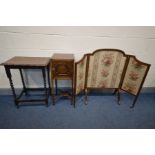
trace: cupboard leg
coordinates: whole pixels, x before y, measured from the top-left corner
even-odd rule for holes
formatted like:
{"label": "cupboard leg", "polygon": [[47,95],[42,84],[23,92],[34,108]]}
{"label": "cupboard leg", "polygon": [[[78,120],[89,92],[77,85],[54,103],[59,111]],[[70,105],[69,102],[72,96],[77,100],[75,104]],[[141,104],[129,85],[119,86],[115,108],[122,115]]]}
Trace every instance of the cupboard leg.
{"label": "cupboard leg", "polygon": [[54,80],[52,79],[51,83],[52,81],[52,91],[51,94],[52,92],[52,97],[53,105],[55,105],[55,101],[54,88]]}
{"label": "cupboard leg", "polygon": [[48,93],[46,85],[46,69],[44,67],[42,70],[43,79],[44,85],[45,94],[46,98],[45,102],[48,107]]}
{"label": "cupboard leg", "polygon": [[74,94],[73,99],[73,103],[75,109],[76,106],[76,96]]}
{"label": "cupboard leg", "polygon": [[57,91],[58,86],[57,88],[58,83],[56,78],[55,80],[55,85],[56,95],[58,95],[58,89]]}
{"label": "cupboard leg", "polygon": [[75,96],[74,83],[74,78],[72,78],[72,82],[71,91],[71,105],[74,105],[75,108]]}

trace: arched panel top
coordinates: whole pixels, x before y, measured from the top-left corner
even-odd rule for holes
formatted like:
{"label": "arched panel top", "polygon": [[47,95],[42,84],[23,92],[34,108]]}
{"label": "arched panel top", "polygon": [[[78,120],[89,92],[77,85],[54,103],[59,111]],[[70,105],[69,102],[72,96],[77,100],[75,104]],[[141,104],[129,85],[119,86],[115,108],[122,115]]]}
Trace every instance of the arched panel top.
{"label": "arched panel top", "polygon": [[89,54],[84,54],[84,56],[78,61],[74,63],[77,64],[78,64],[82,62],[83,60],[84,62],[84,60],[88,55]]}
{"label": "arched panel top", "polygon": [[127,55],[124,52],[124,51],[117,49],[97,49],[99,50],[95,50],[93,53],[89,54],[88,63],[88,68],[87,87],[90,88],[118,88],[120,84],[122,74],[124,69],[125,63],[127,59]]}
{"label": "arched panel top", "polygon": [[93,55],[99,52],[103,52],[101,51],[106,52],[120,52],[121,53],[125,56],[126,56],[125,52],[119,49],[99,49],[95,50],[93,53],[89,53],[89,55]]}
{"label": "arched panel top", "polygon": [[128,55],[128,60],[129,60],[127,68],[125,72],[125,76],[123,80],[122,87],[123,90],[131,94],[136,95],[138,94],[141,89],[147,74],[149,69],[151,65],[147,63],[145,63],[139,60],[133,55]]}
{"label": "arched panel top", "polygon": [[143,65],[150,66],[152,65],[144,62],[143,62],[136,57],[137,56],[131,55],[126,55],[130,58],[133,58],[138,64]]}

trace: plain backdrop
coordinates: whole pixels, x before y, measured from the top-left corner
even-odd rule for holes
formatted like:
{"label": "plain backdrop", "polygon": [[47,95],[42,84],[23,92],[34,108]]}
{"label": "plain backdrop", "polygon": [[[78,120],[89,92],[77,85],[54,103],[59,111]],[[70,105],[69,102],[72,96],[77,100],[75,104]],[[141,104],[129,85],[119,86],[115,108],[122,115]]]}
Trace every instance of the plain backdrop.
{"label": "plain backdrop", "polygon": [[[151,64],[151,67],[145,82],[144,87],[155,87],[155,60],[154,62],[155,54],[155,27],[145,27],[139,26],[135,27],[131,26],[96,26],[37,26],[6,26],[0,26],[0,63],[14,56],[32,56],[51,57],[55,53],[73,53],[75,56],[75,60],[77,61],[82,58],[85,53],[93,52],[95,50],[101,48],[114,48],[124,50],[126,54],[131,54],[136,55],[137,58],[142,61]],[[34,72],[30,70],[26,72],[27,85],[30,87],[36,87],[42,85],[42,79],[41,72],[37,71]],[[0,88],[10,88],[8,81],[6,77],[4,68],[1,65],[0,70]],[[21,81],[19,75],[19,71],[13,71],[13,78],[17,80],[15,80],[15,84],[17,88],[22,88]],[[66,81],[60,81],[58,85],[64,87],[70,85],[70,82]]]}

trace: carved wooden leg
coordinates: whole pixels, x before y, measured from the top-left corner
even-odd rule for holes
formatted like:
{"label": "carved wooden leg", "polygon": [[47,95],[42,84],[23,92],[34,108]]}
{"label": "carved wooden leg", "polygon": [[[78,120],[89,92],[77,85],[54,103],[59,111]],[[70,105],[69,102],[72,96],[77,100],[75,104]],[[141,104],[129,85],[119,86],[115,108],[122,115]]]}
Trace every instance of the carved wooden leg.
{"label": "carved wooden leg", "polygon": [[44,87],[46,99],[45,102],[48,107],[48,94],[46,84],[46,69],[44,67],[42,70],[44,84]]}
{"label": "carved wooden leg", "polygon": [[22,82],[23,86],[23,88],[25,95],[29,95],[27,93],[27,91],[24,79],[21,67],[19,70],[20,72]]}
{"label": "carved wooden leg", "polygon": [[17,107],[18,108],[19,108],[17,98],[14,87],[12,79],[12,77],[11,73],[10,68],[9,69],[6,65],[5,67],[5,70],[10,83],[11,89],[13,94],[14,100],[14,102]]}

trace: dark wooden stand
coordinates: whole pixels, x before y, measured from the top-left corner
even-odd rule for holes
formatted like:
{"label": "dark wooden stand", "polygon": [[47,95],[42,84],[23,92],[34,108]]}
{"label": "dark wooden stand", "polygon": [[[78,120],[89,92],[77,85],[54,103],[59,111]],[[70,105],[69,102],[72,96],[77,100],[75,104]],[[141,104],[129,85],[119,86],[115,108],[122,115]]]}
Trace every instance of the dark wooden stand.
{"label": "dark wooden stand", "polygon": [[[58,80],[71,80],[72,84],[72,88],[70,89],[72,89],[71,93],[60,90],[61,91],[60,96],[67,96],[71,98],[71,105],[74,101],[73,102],[74,98],[74,90],[73,86],[74,78],[74,55],[72,54],[54,54],[51,60],[51,69],[52,91],[53,104],[55,104],[55,95],[58,95],[58,87],[57,89]],[[54,80],[55,82],[55,92],[54,89]]]}
{"label": "dark wooden stand", "polygon": [[[49,58],[33,57],[13,57],[13,58],[3,63],[2,65],[4,65],[8,79],[9,79],[10,84],[14,98],[15,105],[18,107],[19,107],[19,103],[24,102],[45,102],[48,107],[48,100],[50,93],[51,88],[50,87],[49,66],[50,68],[49,63],[50,59]],[[37,88],[26,88],[26,86],[23,75],[22,70],[23,69],[38,69],[42,70],[43,79],[44,83],[44,88],[41,89]],[[23,86],[23,90],[21,92],[19,96],[17,96],[15,90],[13,82],[11,73],[11,69],[19,69]],[[26,96],[27,94],[27,92],[31,90],[43,90],[45,93],[45,98],[41,99],[21,99],[21,98],[25,92]],[[49,88],[47,88],[46,73],[47,70],[47,75]]]}

